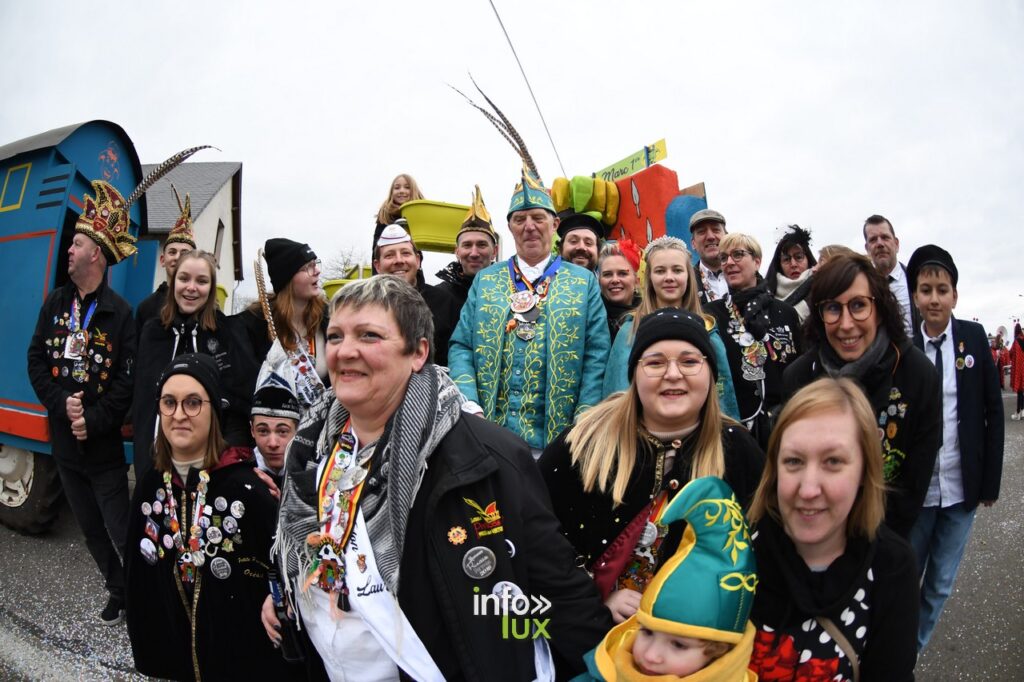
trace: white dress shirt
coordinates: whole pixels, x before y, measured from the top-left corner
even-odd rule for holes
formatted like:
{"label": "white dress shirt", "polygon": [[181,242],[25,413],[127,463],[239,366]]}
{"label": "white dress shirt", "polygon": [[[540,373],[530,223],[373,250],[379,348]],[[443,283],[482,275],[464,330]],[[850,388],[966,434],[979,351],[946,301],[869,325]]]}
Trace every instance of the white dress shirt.
{"label": "white dress shirt", "polygon": [[705,289],[709,301],[717,300],[724,297],[729,291],[727,282],[721,270],[715,272],[706,267],[701,260],[699,263],[699,271],[705,285]]}
{"label": "white dress shirt", "polygon": [[[943,368],[942,385],[942,402],[943,434],[942,443],[936,460],[935,467],[924,502],[923,507],[948,507],[964,501],[963,486],[958,434],[957,391],[954,340],[952,333],[952,317],[945,330],[945,338],[940,347]],[[930,337],[922,323],[922,336],[925,340],[924,348],[926,354],[934,365],[936,353],[934,346],[927,342],[938,337]]]}
{"label": "white dress shirt", "polygon": [[900,305],[903,316],[905,329],[908,337],[912,338],[914,333],[913,326],[911,308],[912,302],[906,275],[901,264],[898,262],[888,277],[889,287],[891,291]]}
{"label": "white dress shirt", "polygon": [[515,258],[520,270],[524,277],[531,285],[542,276],[552,257],[549,255],[537,264],[532,266],[527,265],[521,257],[517,256]]}

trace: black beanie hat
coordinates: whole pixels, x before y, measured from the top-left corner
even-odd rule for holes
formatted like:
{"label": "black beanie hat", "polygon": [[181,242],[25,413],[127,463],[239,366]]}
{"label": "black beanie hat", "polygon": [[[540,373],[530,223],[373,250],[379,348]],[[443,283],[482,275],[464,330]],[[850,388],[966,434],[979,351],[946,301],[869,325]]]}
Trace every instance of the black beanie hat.
{"label": "black beanie hat", "polygon": [[266,241],[264,249],[264,256],[267,263],[269,275],[274,292],[279,292],[286,287],[294,275],[305,265],[309,262],[318,258],[308,244],[296,242],[286,238],[271,238]]}
{"label": "black beanie hat", "polygon": [[951,256],[947,251],[936,245],[930,244],[918,248],[912,255],[907,266],[907,275],[911,298],[916,290],[917,279],[921,269],[928,264],[938,266],[949,272],[953,288],[956,288],[958,280],[958,271]]}
{"label": "black beanie hat", "polygon": [[227,401],[223,399],[220,387],[221,379],[219,370],[216,363],[212,357],[201,353],[192,353],[179,356],[170,362],[164,370],[160,378],[158,386],[158,395],[160,395],[163,387],[167,380],[173,375],[182,374],[190,376],[200,383],[207,392],[212,407],[217,415],[219,422],[223,428],[223,411],[228,406]]}
{"label": "black beanie hat", "polygon": [[716,382],[718,376],[717,357],[706,327],[705,319],[701,316],[680,308],[663,308],[653,312],[642,319],[637,327],[628,361],[628,377],[632,381],[640,358],[645,351],[656,342],[667,339],[686,341],[694,345],[705,357]]}

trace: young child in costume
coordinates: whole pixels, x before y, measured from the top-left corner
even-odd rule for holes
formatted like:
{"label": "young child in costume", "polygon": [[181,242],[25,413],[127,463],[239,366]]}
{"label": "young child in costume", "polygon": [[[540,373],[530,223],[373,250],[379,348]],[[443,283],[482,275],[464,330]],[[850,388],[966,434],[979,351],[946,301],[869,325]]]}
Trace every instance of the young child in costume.
{"label": "young child in costume", "polygon": [[688,524],[677,552],[662,566],[642,596],[638,613],[612,629],[597,648],[585,655],[589,673],[576,678],[577,682],[594,679],[619,682],[684,680],[688,682],[755,682],[758,676],[747,669],[756,631],[748,620],[757,580],[755,561],[743,513],[729,486],[719,478],[706,477],[693,480],[663,509],[656,523],[660,525],[684,519]]}

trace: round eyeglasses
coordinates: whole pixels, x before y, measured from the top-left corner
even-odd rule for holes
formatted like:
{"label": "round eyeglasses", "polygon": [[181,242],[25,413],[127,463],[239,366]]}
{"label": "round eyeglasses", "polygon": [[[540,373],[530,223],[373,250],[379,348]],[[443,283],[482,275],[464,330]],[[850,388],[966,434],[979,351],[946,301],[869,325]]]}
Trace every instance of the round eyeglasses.
{"label": "round eyeglasses", "polygon": [[656,354],[641,358],[639,364],[645,375],[652,378],[661,378],[667,373],[669,365],[674,363],[681,374],[688,376],[696,375],[704,364],[705,356],[692,354],[682,355],[671,359],[660,354]]}
{"label": "round eyeglasses", "polygon": [[317,258],[316,260],[310,261],[303,266],[302,269],[305,273],[311,277],[317,275],[322,268],[322,263],[321,259]]}
{"label": "round eyeglasses", "polygon": [[[202,399],[195,396],[190,396],[181,400],[180,404],[185,415],[191,417],[195,417],[199,415],[202,409],[203,403],[208,403],[212,401]],[[179,402],[174,396],[168,395],[163,395],[158,402],[159,410],[162,415],[170,417],[176,413]]]}
{"label": "round eyeglasses", "polygon": [[854,321],[865,321],[871,316],[874,304],[875,298],[867,296],[855,296],[845,303],[832,300],[824,301],[818,305],[818,311],[823,321],[827,324],[836,324],[841,318],[845,308],[848,312]]}
{"label": "round eyeglasses", "polygon": [[730,259],[735,262],[740,262],[746,255],[752,255],[752,252],[744,249],[736,249],[728,252],[722,252],[720,258],[723,263]]}

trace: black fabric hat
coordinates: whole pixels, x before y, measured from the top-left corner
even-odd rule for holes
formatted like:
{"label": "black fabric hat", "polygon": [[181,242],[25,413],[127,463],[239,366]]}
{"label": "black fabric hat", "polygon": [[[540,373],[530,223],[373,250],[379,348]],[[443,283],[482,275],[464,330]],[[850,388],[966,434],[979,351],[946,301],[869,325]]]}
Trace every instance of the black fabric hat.
{"label": "black fabric hat", "polygon": [[261,416],[290,419],[297,421],[301,418],[301,409],[297,400],[293,393],[283,388],[275,386],[266,386],[256,391],[253,397],[252,407],[250,413],[252,417]]}
{"label": "black fabric hat", "polygon": [[918,275],[921,269],[928,264],[938,266],[949,272],[953,288],[956,288],[958,280],[958,271],[951,256],[947,251],[936,245],[930,244],[918,248],[912,255],[907,266],[907,274],[911,297],[916,289]]}
{"label": "black fabric hat", "polygon": [[600,221],[593,216],[587,213],[577,213],[570,211],[564,211],[559,213],[560,223],[557,229],[557,233],[560,239],[564,240],[568,232],[578,229],[589,229],[594,233],[599,243],[604,240],[604,228]]}
{"label": "black fabric hat", "polygon": [[653,312],[642,319],[637,327],[628,361],[628,376],[632,382],[639,360],[648,347],[659,341],[668,339],[686,341],[694,345],[704,355],[716,382],[718,376],[717,357],[708,333],[705,319],[701,316],[680,308],[663,308]]}
{"label": "black fabric hat", "polygon": [[296,242],[286,238],[271,238],[265,242],[264,253],[272,286],[275,292],[280,292],[303,266],[318,258],[308,244]]}
{"label": "black fabric hat", "polygon": [[229,403],[223,398],[220,386],[221,382],[220,372],[214,359],[210,356],[199,353],[192,353],[179,356],[170,362],[165,368],[160,378],[158,386],[158,395],[161,394],[163,386],[172,375],[182,374],[190,376],[199,382],[207,392],[211,405],[216,413],[219,421],[223,426],[223,412]]}

